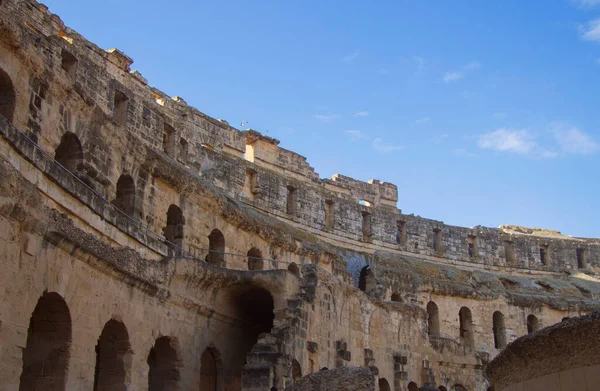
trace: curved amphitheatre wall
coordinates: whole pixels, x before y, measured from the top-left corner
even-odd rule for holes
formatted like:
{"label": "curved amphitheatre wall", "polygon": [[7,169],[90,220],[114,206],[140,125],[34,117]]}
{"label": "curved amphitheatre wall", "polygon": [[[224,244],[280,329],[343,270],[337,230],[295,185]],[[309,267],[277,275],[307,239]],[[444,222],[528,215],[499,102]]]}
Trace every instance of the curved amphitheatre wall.
{"label": "curved amphitheatre wall", "polygon": [[[481,390],[488,386],[481,369],[507,342],[536,328],[598,309],[600,251],[599,240],[566,237],[556,232],[515,227],[457,227],[403,213],[395,207],[399,195],[395,185],[374,180],[367,183],[339,175],[321,180],[303,156],[278,147],[278,141],[251,130],[241,131],[151,87],[139,72],[129,70],[133,61],[118,50],[102,50],[73,31],[41,4],[28,0],[0,1],[0,59],[1,205],[2,291],[0,388],[50,381],[71,389],[93,389],[94,385],[120,382],[142,389],[173,385],[185,390],[202,386],[222,390],[280,390],[294,381],[293,367],[305,375],[326,367],[365,366],[396,390],[408,389],[410,383]],[[32,325],[50,305],[69,308],[56,330],[67,320],[70,330],[61,367],[48,376],[28,364],[32,357],[44,363],[43,351],[32,351],[30,341],[53,339],[32,334]],[[99,339],[109,321],[119,333],[123,348],[105,347]],[[122,368],[121,375],[107,380],[99,362],[113,358]]]}

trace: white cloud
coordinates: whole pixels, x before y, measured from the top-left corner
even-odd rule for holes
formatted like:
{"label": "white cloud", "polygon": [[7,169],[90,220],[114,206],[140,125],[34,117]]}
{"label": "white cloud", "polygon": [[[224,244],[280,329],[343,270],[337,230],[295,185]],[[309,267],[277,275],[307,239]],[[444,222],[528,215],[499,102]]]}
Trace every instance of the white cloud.
{"label": "white cloud", "polygon": [[362,111],[355,113],[354,116],[357,117],[364,117],[369,116],[369,112],[367,111]]}
{"label": "white cloud", "polygon": [[587,8],[595,6],[600,4],[600,0],[571,0],[572,3],[579,7],[583,8]]}
{"label": "white cloud", "polygon": [[444,76],[443,80],[446,84],[457,81],[463,78],[464,78],[464,74],[461,72],[447,72]]}
{"label": "white cloud", "polygon": [[466,71],[475,71],[481,69],[481,65],[478,61],[474,61],[463,67],[465,68],[462,68]]}
{"label": "white cloud", "polygon": [[421,118],[414,121],[414,125],[421,125],[429,122],[430,120],[430,118],[428,117],[423,117],[425,118]]}
{"label": "white cloud", "polygon": [[417,63],[417,72],[419,73],[423,71],[425,67],[425,59],[419,56],[413,56],[412,59],[414,61]]}
{"label": "white cloud", "polygon": [[398,146],[390,144],[384,143],[382,139],[380,138],[375,138],[372,142],[372,147],[376,152],[383,153],[387,153],[395,151],[397,151],[405,149],[405,147],[403,146]]}
{"label": "white cloud", "polygon": [[345,133],[349,136],[352,141],[365,140],[366,140],[370,139],[370,136],[369,136],[360,130],[346,130]]}
{"label": "white cloud", "polygon": [[352,63],[360,54],[359,50],[354,52],[342,58],[343,61],[348,63]]}
{"label": "white cloud", "polygon": [[434,143],[438,144],[440,143],[449,137],[449,135],[447,134],[440,134],[442,135],[435,136],[433,139]]}
{"label": "white cloud", "polygon": [[600,42],[600,17],[594,20],[589,22],[586,26],[581,28],[582,38],[585,40]]}
{"label": "white cloud", "polygon": [[473,61],[468,64],[464,65],[459,71],[452,71],[446,72],[443,78],[444,83],[448,84],[449,83],[455,82],[462,79],[466,77],[467,73],[472,72],[479,70],[482,66],[480,62],[476,61]]}
{"label": "white cloud", "polygon": [[325,122],[329,122],[339,118],[342,117],[338,114],[316,114],[318,115],[314,115],[314,118]]}
{"label": "white cloud", "polygon": [[532,153],[538,146],[534,136],[528,130],[517,130],[500,128],[492,132],[480,135],[477,141],[478,147],[482,149],[489,149],[506,152],[510,152],[525,155]]}
{"label": "white cloud", "polygon": [[554,138],[560,148],[564,153],[571,154],[588,155],[594,153],[599,149],[600,145],[596,142],[588,135],[579,130],[579,129],[568,124],[554,124],[553,131]]}

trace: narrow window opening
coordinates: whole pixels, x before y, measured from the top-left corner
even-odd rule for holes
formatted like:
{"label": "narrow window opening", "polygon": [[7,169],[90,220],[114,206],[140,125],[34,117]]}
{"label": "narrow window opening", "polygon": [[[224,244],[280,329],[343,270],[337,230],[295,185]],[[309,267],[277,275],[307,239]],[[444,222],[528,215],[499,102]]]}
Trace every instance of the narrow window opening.
{"label": "narrow window opening", "polygon": [[543,265],[547,265],[546,266],[550,264],[549,255],[549,249],[548,245],[540,245],[539,250],[540,257],[540,261]]}
{"label": "narrow window opening", "polygon": [[402,302],[402,298],[400,293],[396,292],[394,292],[391,296],[391,301],[396,302]]}
{"label": "narrow window opening", "polygon": [[432,301],[427,304],[428,322],[428,334],[435,337],[440,336],[439,315],[439,310],[437,305]]}
{"label": "narrow window opening", "polygon": [[325,203],[325,225],[327,229],[331,229],[333,227],[334,223],[334,210],[335,212],[334,203],[332,200],[326,200]]}
{"label": "narrow window opening", "polygon": [[406,245],[406,222],[401,220],[398,220],[396,224],[396,243],[403,246]]}
{"label": "narrow window opening", "polygon": [[473,235],[469,235],[468,238],[468,254],[470,258],[477,258],[479,255],[478,237]]}
{"label": "narrow window opening", "polygon": [[587,266],[586,254],[585,249],[581,248],[577,248],[576,251],[577,262],[578,268],[583,269],[581,268],[586,268]]}
{"label": "narrow window opening", "polygon": [[119,179],[117,183],[116,190],[116,197],[112,203],[119,209],[128,215],[134,217],[135,207],[135,184],[133,178],[129,175],[123,174]]}
{"label": "narrow window opening", "polygon": [[127,121],[127,115],[129,98],[125,94],[118,90],[115,90],[114,97],[114,105],[113,118],[116,123],[122,126],[126,125]]}
{"label": "narrow window opening", "polygon": [[163,230],[163,234],[165,238],[170,244],[169,246],[171,255],[181,255],[184,235],[184,218],[181,209],[175,205],[170,205],[167,214],[167,222],[166,226]]}
{"label": "narrow window opening", "polygon": [[161,337],[155,340],[155,344],[150,351],[147,361],[149,367],[148,378],[148,391],[156,391],[173,390],[178,389],[178,383],[180,379],[179,366],[180,368],[180,361],[178,357],[177,351],[173,345],[173,341],[168,337]]}
{"label": "narrow window opening", "polygon": [[184,138],[180,138],[179,147],[179,158],[180,162],[184,164],[184,165],[187,164],[188,158],[188,143]]}
{"label": "narrow window opening", "polygon": [[225,246],[225,238],[222,232],[218,229],[214,229],[208,237],[209,241],[209,252],[206,259],[208,263],[217,265],[224,266]]}
{"label": "narrow window opening", "polygon": [[531,314],[527,317],[527,327],[528,333],[537,332],[540,328],[539,320],[538,319],[535,315]]}
{"label": "narrow window opening", "polygon": [[67,51],[63,49],[61,53],[62,60],[61,65],[62,69],[66,72],[68,76],[73,78],[76,76],[78,61],[74,55]]}
{"label": "narrow window opening", "polygon": [[263,270],[264,268],[264,263],[262,257],[262,253],[259,249],[255,248],[252,248],[248,251],[247,256],[248,270]]}
{"label": "narrow window opening", "polygon": [[512,241],[505,241],[504,243],[505,257],[506,263],[509,265],[514,265],[516,261],[516,259],[514,249],[514,245]]}
{"label": "narrow window opening", "polygon": [[298,192],[297,188],[296,188],[292,186],[287,186],[287,198],[286,211],[288,215],[295,215],[297,212],[297,192]]}
{"label": "narrow window opening", "polygon": [[165,123],[163,130],[163,138],[162,143],[163,151],[169,156],[174,157],[175,153],[175,132],[174,128],[169,125]]}
{"label": "narrow window opening", "polygon": [[247,198],[254,199],[260,192],[257,181],[257,172],[251,168],[247,168],[246,171],[245,185],[244,188]]}
{"label": "narrow window opening", "polygon": [[371,241],[372,239],[372,217],[370,213],[363,210],[362,215],[362,226],[363,240],[366,241]]}
{"label": "narrow window opening", "polygon": [[130,345],[128,331],[123,323],[112,319],[105,324],[96,347],[96,365],[94,381],[94,391],[113,390],[124,390],[130,376],[130,371],[132,351]]}
{"label": "narrow window opening", "polygon": [[4,116],[8,121],[10,123],[12,123],[15,110],[16,102],[16,95],[14,87],[12,81],[10,77],[5,71],[0,68],[0,116]]}
{"label": "narrow window opening", "polygon": [[76,172],[82,168],[83,158],[83,150],[79,139],[73,133],[67,132],[63,136],[59,145],[55,151],[55,160],[70,172]]}
{"label": "narrow window opening", "polygon": [[460,337],[466,344],[473,345],[473,332],[472,317],[470,309],[466,307],[462,307],[459,312],[459,320],[460,326],[459,324]]}
{"label": "narrow window opening", "polygon": [[213,391],[217,391],[218,374],[218,368],[216,354],[211,348],[206,348],[201,357],[200,378],[200,390]]}
{"label": "narrow window opening", "polygon": [[433,231],[434,235],[433,236],[433,249],[436,254],[442,254],[443,250],[442,245],[442,231],[438,228],[433,229]]}
{"label": "narrow window opening", "polygon": [[293,262],[288,266],[287,270],[293,274],[297,277],[300,278],[300,270],[297,264]]}

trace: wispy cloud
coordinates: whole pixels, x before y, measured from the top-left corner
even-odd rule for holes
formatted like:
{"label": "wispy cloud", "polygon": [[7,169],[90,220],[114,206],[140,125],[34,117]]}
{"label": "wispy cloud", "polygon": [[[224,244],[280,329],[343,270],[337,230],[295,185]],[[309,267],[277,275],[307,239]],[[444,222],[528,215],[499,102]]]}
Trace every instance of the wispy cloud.
{"label": "wispy cloud", "polygon": [[477,146],[482,149],[495,150],[501,152],[513,153],[524,156],[536,158],[555,158],[559,156],[570,155],[589,155],[600,150],[600,145],[593,138],[576,127],[566,123],[553,123],[544,134],[553,137],[539,137],[539,135],[526,129],[520,129],[522,130],[501,128],[491,132],[480,135],[477,140]]}
{"label": "wispy cloud", "polygon": [[412,56],[412,60],[417,64],[417,73],[421,73],[425,68],[425,63],[426,63],[425,59],[419,56]]}
{"label": "wispy cloud", "polygon": [[440,134],[442,135],[435,136],[433,139],[434,143],[438,144],[440,143],[449,137],[449,135],[447,134]]}
{"label": "wispy cloud", "polygon": [[482,66],[480,62],[477,61],[473,61],[463,66],[460,70],[449,71],[444,74],[443,81],[447,84],[458,81],[466,77],[469,72],[473,72],[479,70]]}
{"label": "wispy cloud", "polygon": [[371,139],[369,138],[371,137],[360,130],[346,130],[345,133],[349,136],[352,141],[365,140]]}
{"label": "wispy cloud", "polygon": [[588,8],[593,7],[600,4],[600,0],[571,0],[571,3],[581,8]]}
{"label": "wispy cloud", "polygon": [[348,63],[352,63],[360,54],[360,52],[358,51],[354,51],[354,52],[342,58],[343,61]]}
{"label": "wispy cloud", "polygon": [[357,117],[364,117],[369,116],[369,112],[367,111],[362,111],[355,113],[354,116]]}
{"label": "wispy cloud", "polygon": [[414,125],[421,125],[429,122],[430,120],[430,118],[429,117],[426,117],[418,119],[413,122]]}
{"label": "wispy cloud", "polygon": [[339,114],[318,114],[314,115],[314,118],[321,121],[328,122],[332,121],[341,117]]}
{"label": "wispy cloud", "polygon": [[600,18],[590,21],[587,25],[580,27],[581,34],[583,39],[590,41],[600,42]]}
{"label": "wispy cloud", "polygon": [[372,147],[376,152],[381,153],[388,153],[405,149],[405,147],[404,146],[400,146],[394,145],[387,143],[384,142],[382,138],[375,138],[372,142]]}
{"label": "wispy cloud", "polygon": [[597,151],[600,147],[598,143],[593,140],[590,136],[584,133],[577,128],[568,124],[559,124],[553,124],[553,135],[556,142],[560,148],[564,153],[571,154],[588,155]]}
{"label": "wispy cloud", "polygon": [[464,73],[455,71],[453,72],[448,72],[444,75],[443,80],[446,84],[454,82],[464,78]]}

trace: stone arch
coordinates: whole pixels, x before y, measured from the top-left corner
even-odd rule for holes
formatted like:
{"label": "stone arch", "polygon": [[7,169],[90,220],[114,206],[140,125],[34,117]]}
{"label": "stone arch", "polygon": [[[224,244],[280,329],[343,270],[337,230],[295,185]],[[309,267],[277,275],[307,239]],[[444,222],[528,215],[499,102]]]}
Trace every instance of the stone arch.
{"label": "stone arch", "polygon": [[473,344],[474,339],[473,336],[473,330],[472,315],[470,309],[467,307],[461,307],[459,311],[460,337],[468,344]]}
{"label": "stone arch", "polygon": [[111,319],[105,324],[96,346],[96,364],[94,382],[94,391],[126,391],[130,380],[130,375],[131,357],[132,353],[127,328],[123,323],[115,319]]}
{"label": "stone arch", "polygon": [[116,197],[112,203],[118,208],[129,216],[134,217],[135,213],[135,193],[136,191],[134,179],[130,175],[124,174],[119,177],[117,182],[116,189]]}
{"label": "stone arch", "polygon": [[393,292],[391,296],[391,301],[396,302],[402,302],[402,298],[400,293],[398,292]]}
{"label": "stone arch", "polygon": [[358,287],[360,291],[366,292],[367,284],[367,278],[369,274],[370,270],[368,265],[362,268],[360,272]]}
{"label": "stone arch", "polygon": [[418,391],[418,387],[416,383],[411,381],[408,385],[407,388],[408,391]]}
{"label": "stone arch", "polygon": [[221,389],[223,364],[219,351],[213,347],[207,347],[204,351],[201,357],[200,378],[200,391],[216,391]]}
{"label": "stone arch", "polygon": [[294,383],[299,380],[302,376],[302,372],[300,364],[296,359],[293,359],[292,362],[291,369],[292,379]]}
{"label": "stone arch", "polygon": [[180,377],[179,369],[180,365],[180,361],[175,342],[172,338],[164,336],[157,339],[154,345],[150,351],[147,359],[147,363],[149,367],[148,378],[148,391],[166,391],[177,390]]}
{"label": "stone arch", "polygon": [[540,328],[540,323],[538,319],[535,315],[531,314],[527,316],[527,327],[528,333],[537,332]]}
{"label": "stone arch", "polygon": [[443,386],[439,386],[438,389],[440,391],[447,391],[447,388]]}
{"label": "stone arch", "polygon": [[219,265],[223,266],[224,264],[225,241],[225,237],[221,231],[217,229],[213,229],[208,237],[209,241],[209,252],[207,256],[207,261],[211,264]]}
{"label": "stone arch", "polygon": [[494,345],[496,349],[503,349],[506,345],[506,335],[504,315],[499,311],[495,311],[493,314],[493,327],[494,341]]}
{"label": "stone arch", "polygon": [[56,149],[54,159],[66,169],[71,172],[75,172],[82,168],[83,160],[83,151],[82,146],[77,136],[70,132],[66,132],[62,137],[59,145]]}
{"label": "stone arch", "polygon": [[176,246],[176,248],[170,250],[172,255],[180,255],[182,251],[183,242],[184,234],[184,227],[185,221],[181,209],[177,206],[173,204],[169,206],[167,213],[167,221],[166,226],[163,230],[163,234],[166,240]]}
{"label": "stone arch", "polygon": [[429,301],[426,308],[428,315],[428,334],[431,336],[440,336],[439,313],[438,307],[435,302]]}
{"label": "stone arch", "polygon": [[262,258],[262,253],[258,248],[254,247],[249,250],[247,254],[247,258],[248,270],[264,270],[264,262]]}
{"label": "stone arch", "polygon": [[300,278],[300,270],[298,266],[295,262],[293,262],[289,264],[287,270],[297,277]]}
{"label": "stone arch", "polygon": [[70,312],[65,300],[57,293],[49,293],[45,292],[39,300],[32,314],[28,330],[26,346],[23,352],[23,366],[20,381],[20,391],[38,390],[53,391],[65,390],[70,356],[70,348],[72,328]]}
{"label": "stone arch", "polygon": [[12,124],[16,105],[16,94],[12,80],[9,75],[5,71],[0,68],[0,116],[4,116],[8,121],[8,122]]}
{"label": "stone arch", "polygon": [[467,391],[466,387],[465,387],[461,384],[455,384],[455,385],[451,387],[451,391]]}
{"label": "stone arch", "polygon": [[388,382],[385,378],[382,378],[378,380],[379,391],[392,391]]}

